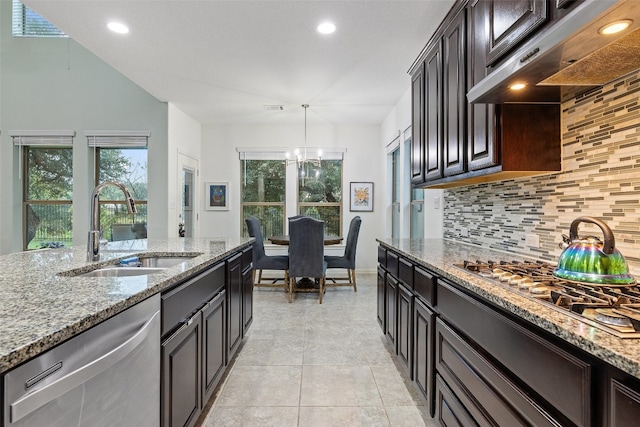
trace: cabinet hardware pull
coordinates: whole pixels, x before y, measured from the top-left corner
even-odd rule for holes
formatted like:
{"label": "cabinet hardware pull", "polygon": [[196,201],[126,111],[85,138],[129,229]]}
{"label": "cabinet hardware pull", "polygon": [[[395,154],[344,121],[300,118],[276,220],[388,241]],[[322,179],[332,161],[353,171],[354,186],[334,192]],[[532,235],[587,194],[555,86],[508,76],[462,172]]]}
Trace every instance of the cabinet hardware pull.
{"label": "cabinet hardware pull", "polygon": [[530,59],[537,54],[540,50],[539,48],[536,48],[534,49],[525,55],[520,59],[520,63],[523,63]]}

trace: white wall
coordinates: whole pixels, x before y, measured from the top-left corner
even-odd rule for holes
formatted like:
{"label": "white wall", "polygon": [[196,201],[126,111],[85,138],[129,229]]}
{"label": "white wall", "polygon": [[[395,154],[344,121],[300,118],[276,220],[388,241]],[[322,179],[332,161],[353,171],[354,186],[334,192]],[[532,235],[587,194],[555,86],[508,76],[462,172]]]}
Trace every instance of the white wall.
{"label": "white wall", "polygon": [[[383,201],[385,192],[384,171],[385,157],[379,147],[380,130],[379,126],[351,125],[323,125],[307,124],[307,146],[312,147],[320,147],[326,151],[330,151],[330,147],[347,148],[344,158],[343,169],[343,187],[345,191],[345,197],[343,201],[343,236],[347,235],[349,223],[354,216],[360,215],[363,220],[358,242],[357,268],[362,271],[374,271],[377,260],[375,238],[380,236],[380,230],[384,230],[384,205]],[[244,226],[241,222],[240,205],[240,162],[236,147],[281,147],[291,150],[304,145],[304,128],[300,125],[231,125],[227,126],[204,126],[203,131],[201,182],[212,181],[228,181],[230,185],[230,211],[201,211],[200,236],[230,236],[239,234]],[[368,181],[374,182],[374,212],[350,212],[348,196],[349,182]],[[286,216],[296,215],[295,192],[290,192],[289,197],[286,201]],[[295,186],[295,166],[291,165],[288,171],[288,185]],[[204,185],[200,190],[204,193]]]}
{"label": "white wall", "polygon": [[93,157],[84,134],[85,130],[150,130],[148,168],[149,174],[149,209],[148,234],[152,237],[166,237],[167,175],[167,104],[160,102],[91,53],[72,40],[57,38],[12,38],[11,33],[11,1],[0,1],[0,59],[1,63],[0,86],[0,113],[2,129],[0,136],[0,170],[2,186],[0,196],[0,254],[22,250],[22,183],[18,166],[18,150],[13,147],[8,130],[75,130],[73,165],[73,235],[74,245],[86,245],[90,212],[89,201],[93,187]]}
{"label": "white wall", "polygon": [[[385,154],[390,152],[399,145],[401,164],[400,176],[406,179],[411,176],[410,165],[410,156],[409,147],[404,143],[411,135],[411,89],[409,88],[383,121],[381,128],[381,144]],[[424,190],[425,228],[425,238],[441,238],[443,234],[443,190],[437,189]],[[407,180],[405,181],[400,193],[401,207],[401,217],[400,222],[401,238],[410,238],[410,205],[411,195]],[[392,228],[391,203],[391,191],[388,191],[385,197],[386,207],[385,211],[386,223],[384,237],[390,237]],[[391,188],[391,161],[387,158],[386,165],[386,178],[387,188]]]}
{"label": "white wall", "polygon": [[[167,187],[168,203],[165,210],[167,214],[167,237],[178,237],[178,225],[181,221],[179,217],[181,208],[181,193],[177,193],[181,180],[181,173],[179,165],[179,154],[195,159],[199,162],[201,167],[200,157],[202,148],[202,126],[196,121],[171,103],[168,104],[168,170],[169,182]],[[196,174],[194,188],[201,189],[201,184],[200,176]],[[202,192],[196,192],[195,196],[202,200]]]}

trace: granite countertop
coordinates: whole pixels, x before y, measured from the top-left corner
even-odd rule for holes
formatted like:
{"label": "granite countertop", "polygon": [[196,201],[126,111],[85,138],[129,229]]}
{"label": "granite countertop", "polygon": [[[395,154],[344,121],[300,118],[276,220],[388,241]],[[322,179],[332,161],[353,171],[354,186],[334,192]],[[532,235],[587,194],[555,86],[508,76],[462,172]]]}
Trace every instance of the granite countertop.
{"label": "granite countertop", "polygon": [[468,260],[498,260],[502,259],[517,260],[531,259],[504,252],[442,239],[425,239],[421,240],[399,239],[376,239],[380,244],[395,250],[417,264],[424,266],[438,275],[459,285],[516,315],[534,324],[581,349],[640,379],[640,339],[619,338],[536,301],[528,299],[504,287],[455,267],[453,263]]}
{"label": "granite countertop", "polygon": [[[146,239],[107,243],[101,250],[101,260],[97,262],[86,262],[86,247],[50,249],[24,252],[0,256],[0,362],[0,374],[160,291],[176,284],[253,242],[253,238],[172,238],[167,239]],[[163,256],[190,255],[186,262],[154,274],[128,277],[73,277],[58,274],[70,271],[76,272],[92,270],[105,265],[117,263],[120,259],[142,254]]]}

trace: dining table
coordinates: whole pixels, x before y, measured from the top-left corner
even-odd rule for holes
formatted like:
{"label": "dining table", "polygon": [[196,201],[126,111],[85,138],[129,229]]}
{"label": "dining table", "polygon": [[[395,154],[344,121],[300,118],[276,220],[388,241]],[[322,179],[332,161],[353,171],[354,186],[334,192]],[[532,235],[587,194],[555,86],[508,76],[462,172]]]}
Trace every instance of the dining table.
{"label": "dining table", "polygon": [[[275,235],[267,238],[272,244],[279,245],[284,245],[289,246],[289,235]],[[324,235],[324,246],[330,245],[334,245],[339,244],[343,241],[343,237],[330,235]]]}

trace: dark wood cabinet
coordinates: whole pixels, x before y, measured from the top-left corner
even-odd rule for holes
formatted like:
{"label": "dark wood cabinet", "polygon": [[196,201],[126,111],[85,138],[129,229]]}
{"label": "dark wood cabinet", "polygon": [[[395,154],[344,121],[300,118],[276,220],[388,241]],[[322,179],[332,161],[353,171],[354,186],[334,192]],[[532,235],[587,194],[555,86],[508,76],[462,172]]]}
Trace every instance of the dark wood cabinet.
{"label": "dark wood cabinet", "polygon": [[392,345],[396,353],[397,351],[397,310],[398,286],[398,281],[391,275],[387,275],[386,282],[386,294],[385,298],[386,316],[386,335],[388,340]]}
{"label": "dark wood cabinet", "polygon": [[377,320],[381,328],[383,333],[386,334],[386,272],[380,265],[377,269]]}
{"label": "dark wood cabinet", "polygon": [[436,375],[435,394],[435,419],[441,425],[447,427],[472,427],[479,425],[471,417],[466,410],[446,384],[438,375]]}
{"label": "dark wood cabinet", "polygon": [[242,306],[242,291],[243,287],[242,266],[242,254],[238,254],[227,260],[227,307],[228,313],[227,336],[227,360],[231,360],[235,354],[242,338],[243,329]]}
{"label": "dark wood cabinet", "polygon": [[548,22],[550,9],[548,0],[487,0],[489,16],[488,24],[489,32],[488,44],[487,65],[494,64],[512,49],[543,25]]}
{"label": "dark wood cabinet", "polygon": [[434,378],[435,374],[434,369],[434,331],[435,313],[416,297],[414,301],[413,322],[413,378],[417,387],[426,399],[427,405],[427,411],[432,417],[434,414]]}
{"label": "dark wood cabinet", "polygon": [[412,75],[411,79],[412,101],[412,124],[411,167],[411,183],[420,184],[424,182],[424,165],[425,159],[424,155],[425,141],[422,115],[425,111],[424,104],[424,65],[422,62],[416,69]]}
{"label": "dark wood cabinet", "polygon": [[466,111],[467,107],[466,96],[466,68],[467,64],[466,55],[466,12],[463,8],[454,17],[444,30],[442,41],[443,72],[442,79],[443,123],[442,148],[443,176],[450,176],[456,175],[466,171],[465,149],[466,135]]}
{"label": "dark wood cabinet", "polygon": [[406,369],[410,379],[413,379],[412,355],[413,343],[413,334],[412,336],[413,326],[412,322],[413,316],[413,307],[414,301],[413,292],[400,282],[398,289],[397,299],[397,353],[401,361]]}
{"label": "dark wood cabinet", "polygon": [[202,325],[199,311],[188,319],[172,334],[161,343],[162,374],[161,397],[162,416],[161,421],[163,427],[189,427],[194,425],[201,411],[202,404],[201,395],[201,331]]}
{"label": "dark wood cabinet", "polygon": [[441,41],[438,37],[427,51],[424,61],[424,112],[419,116],[421,120],[424,134],[424,181],[431,181],[443,177],[443,161],[442,148],[443,144],[442,123],[442,54]]}
{"label": "dark wood cabinet", "polygon": [[[457,2],[427,45],[411,71],[413,84],[412,125],[416,133],[412,139],[413,169],[412,183],[414,187],[443,188],[528,176],[561,170],[560,119],[560,105],[538,104],[471,104],[467,102],[466,92],[485,77],[490,70],[487,66],[490,52],[498,53],[507,48],[498,46],[493,51],[489,49],[491,33],[490,21],[495,18],[492,14],[495,10],[505,14],[500,20],[499,31],[502,36],[499,40],[522,40],[507,34],[515,34],[515,30],[503,26],[516,16],[529,16],[526,10],[532,9],[536,12],[549,9],[548,0],[513,1],[473,0]],[[421,106],[425,109],[421,115],[414,111]],[[417,91],[420,84],[425,88],[421,95]],[[537,6],[542,1],[545,6]]]}
{"label": "dark wood cabinet", "polygon": [[202,319],[202,348],[203,352],[202,357],[203,405],[208,401],[221,378],[226,366],[225,335],[226,337],[226,293],[223,289],[218,295],[208,302],[201,311]]}
{"label": "dark wood cabinet", "polygon": [[247,332],[253,320],[253,271],[251,261],[252,257],[251,253],[252,249],[248,248],[243,252],[242,273],[242,320],[243,326],[242,335],[244,336]]}

